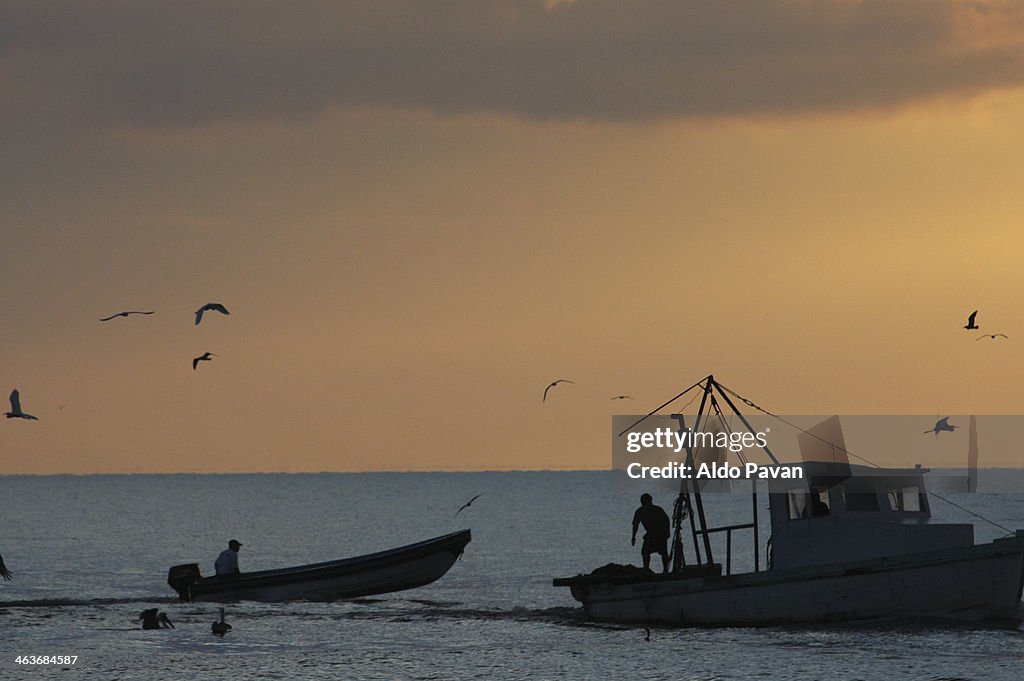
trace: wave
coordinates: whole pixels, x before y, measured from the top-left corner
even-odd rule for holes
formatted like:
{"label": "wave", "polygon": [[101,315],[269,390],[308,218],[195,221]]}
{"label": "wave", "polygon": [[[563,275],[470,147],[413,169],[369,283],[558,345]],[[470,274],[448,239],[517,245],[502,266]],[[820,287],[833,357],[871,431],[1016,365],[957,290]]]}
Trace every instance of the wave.
{"label": "wave", "polygon": [[178,602],[177,597],[150,597],[148,598],[93,598],[89,599],[55,598],[21,600],[9,601],[0,601],[0,609],[26,608],[71,607],[90,607],[127,604],[166,604]]}

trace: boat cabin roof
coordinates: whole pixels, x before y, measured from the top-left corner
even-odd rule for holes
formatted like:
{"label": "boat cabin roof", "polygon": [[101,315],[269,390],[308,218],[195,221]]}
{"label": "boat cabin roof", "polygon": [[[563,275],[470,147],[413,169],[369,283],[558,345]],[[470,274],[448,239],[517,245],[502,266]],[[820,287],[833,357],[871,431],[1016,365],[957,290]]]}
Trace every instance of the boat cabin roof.
{"label": "boat cabin roof", "polygon": [[769,479],[769,492],[791,492],[794,488],[811,489],[822,492],[840,484],[861,489],[874,489],[882,491],[897,486],[917,486],[924,493],[924,476],[930,469],[920,467],[910,468],[880,468],[837,462],[806,461],[799,464],[787,464],[802,469],[803,477],[777,478]]}

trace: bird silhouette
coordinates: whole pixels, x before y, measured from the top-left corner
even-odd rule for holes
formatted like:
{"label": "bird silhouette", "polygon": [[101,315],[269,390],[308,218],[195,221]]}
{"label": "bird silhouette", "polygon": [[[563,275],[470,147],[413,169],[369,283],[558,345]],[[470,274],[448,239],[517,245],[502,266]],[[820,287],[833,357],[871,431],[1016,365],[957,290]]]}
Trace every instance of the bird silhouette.
{"label": "bird silhouette", "polygon": [[23,412],[21,408],[20,401],[19,391],[15,388],[10,395],[11,411],[4,414],[5,418],[20,418],[28,420],[38,420],[37,417]]}
{"label": "bird silhouette", "polygon": [[195,325],[199,325],[202,319],[204,312],[208,310],[220,312],[226,315],[230,314],[224,305],[217,303],[207,303],[198,309],[195,313]]}
{"label": "bird silhouette", "polygon": [[217,356],[211,352],[205,352],[203,355],[193,358],[192,362],[193,370],[195,370],[197,366],[200,361],[212,361],[212,358]]}
{"label": "bird silhouette", "polygon": [[0,556],[0,575],[4,580],[9,581],[12,579],[13,575],[8,569],[5,564],[3,560],[2,556]]}
{"label": "bird silhouette", "polygon": [[141,612],[138,619],[142,621],[142,629],[148,630],[166,628],[175,628],[173,624],[167,615],[156,608],[151,608]]}
{"label": "bird silhouette", "polygon": [[1009,339],[1007,335],[1002,333],[995,333],[993,334],[983,334],[979,336],[976,340],[981,340],[984,338],[988,338],[995,339],[998,337],[1005,338]]}
{"label": "bird silhouette", "polygon": [[141,315],[149,315],[154,314],[154,311],[141,311],[132,310],[126,311],[119,312],[104,318],[99,319],[99,321],[104,322],[109,321],[117,317],[127,317],[134,314]]}
{"label": "bird silhouette", "polygon": [[232,625],[225,622],[225,608],[219,608],[220,617],[219,621],[214,621],[211,626],[211,630],[214,635],[222,637],[232,629]]}
{"label": "bird silhouette", "polygon": [[631,396],[625,395],[620,395],[613,397],[609,399],[614,400],[635,399]]}
{"label": "bird silhouette", "polygon": [[969,330],[974,330],[980,328],[975,324],[975,320],[979,310],[975,310],[970,314],[968,318],[968,323],[962,328]]}
{"label": "bird silhouette", "polygon": [[950,417],[944,417],[936,422],[934,426],[931,430],[924,431],[924,434],[934,433],[936,438],[937,438],[940,432],[946,431],[951,432],[955,431],[958,427],[947,422]]}
{"label": "bird silhouette", "polygon": [[546,397],[550,389],[563,382],[573,384],[574,382],[570,380],[566,379],[558,379],[553,382],[545,388],[543,397],[542,402],[546,402]]}
{"label": "bird silhouette", "polygon": [[483,494],[477,494],[466,503],[457,510],[453,517],[457,516],[463,509],[470,507],[473,502]]}

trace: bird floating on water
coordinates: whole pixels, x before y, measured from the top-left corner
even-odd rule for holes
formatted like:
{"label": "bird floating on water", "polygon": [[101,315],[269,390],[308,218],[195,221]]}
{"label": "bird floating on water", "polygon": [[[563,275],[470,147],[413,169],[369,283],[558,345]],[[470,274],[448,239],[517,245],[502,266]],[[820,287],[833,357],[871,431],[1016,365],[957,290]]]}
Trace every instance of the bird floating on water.
{"label": "bird floating on water", "polygon": [[142,629],[148,630],[166,628],[175,628],[173,624],[167,615],[156,608],[151,608],[141,612],[138,619],[142,621]]}
{"label": "bird floating on water", "polygon": [[13,578],[13,573],[11,573],[4,563],[2,556],[0,556],[0,575],[4,580],[9,581]]}
{"label": "bird floating on water", "polygon": [[949,417],[944,417],[936,422],[934,427],[930,430],[924,431],[924,434],[934,433],[936,438],[938,437],[939,433],[944,431],[953,432],[959,427],[954,425],[953,425],[948,422]]}
{"label": "bird floating on water", "polygon": [[998,337],[1009,339],[1008,335],[1001,333],[996,333],[992,334],[983,334],[979,336],[976,340],[980,340],[984,338],[988,338],[995,339]]}
{"label": "bird floating on water", "polygon": [[570,380],[566,379],[558,379],[553,382],[545,388],[543,397],[541,402],[545,402],[549,390],[559,384],[564,382],[567,383],[574,384],[574,382]]}
{"label": "bird floating on water", "polygon": [[980,328],[975,324],[975,320],[979,310],[975,310],[970,314],[968,318],[968,323],[962,328],[969,330],[974,330]]}
{"label": "bird floating on water", "polygon": [[15,388],[10,395],[11,411],[4,414],[5,418],[20,418],[28,420],[38,420],[37,417],[23,412],[20,403],[19,391]]}
{"label": "bird floating on water", "polygon": [[193,370],[197,368],[198,363],[201,361],[212,361],[212,358],[218,356],[211,352],[205,352],[203,355],[193,358],[192,362]]}
{"label": "bird floating on water", "polygon": [[635,399],[631,396],[625,395],[619,395],[611,398],[609,399],[614,400]]}
{"label": "bird floating on water", "polygon": [[477,494],[466,503],[457,510],[453,517],[457,516],[463,509],[470,507],[473,502],[483,494]]}
{"label": "bird floating on water", "polygon": [[152,315],[156,311],[142,311],[130,310],[116,313],[107,317],[99,319],[99,321],[104,322],[109,321],[117,317],[127,317],[130,315]]}
{"label": "bird floating on water", "polygon": [[207,303],[198,309],[195,313],[195,325],[199,325],[202,319],[204,312],[208,310],[215,311],[228,315],[230,314],[226,307],[219,303]]}
{"label": "bird floating on water", "polygon": [[212,623],[211,630],[214,635],[223,637],[226,633],[232,629],[232,625],[225,623],[225,608],[219,608],[220,620]]}

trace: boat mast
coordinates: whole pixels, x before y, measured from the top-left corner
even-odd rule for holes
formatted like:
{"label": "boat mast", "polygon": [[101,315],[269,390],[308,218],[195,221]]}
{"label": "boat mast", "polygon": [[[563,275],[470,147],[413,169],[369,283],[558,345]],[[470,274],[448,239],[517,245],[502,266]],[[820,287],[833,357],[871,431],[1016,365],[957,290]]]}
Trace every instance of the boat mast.
{"label": "boat mast", "polygon": [[[686,465],[691,475],[682,479],[678,498],[674,506],[673,523],[675,530],[673,540],[673,572],[681,572],[685,564],[681,537],[682,515],[689,510],[691,534],[698,565],[705,565],[700,548],[702,542],[707,565],[714,564],[710,533],[726,531],[727,562],[726,573],[730,573],[731,555],[731,534],[732,530],[753,529],[753,539],[754,571],[759,571],[759,556],[757,494],[757,480],[752,478],[752,523],[712,528],[708,527],[699,485],[695,472],[692,439],[688,439],[686,450]],[[710,398],[711,404],[720,414],[715,398],[714,392],[718,393],[751,434],[756,434],[754,428],[739,410],[721,385],[716,382],[713,375],[708,375],[702,382],[703,392],[692,432],[699,432]],[[684,414],[673,414],[672,418],[678,422],[682,433],[687,430]],[[774,464],[779,465],[779,460],[766,445],[761,447]],[[702,540],[698,542],[698,534]],[[691,497],[694,503],[690,504]]]}
{"label": "boat mast", "polygon": [[[681,518],[681,508],[689,509],[690,522],[694,548],[698,565],[704,565],[698,541],[698,535],[703,536],[704,553],[708,565],[714,562],[699,485],[694,476],[682,478],[679,497],[675,506],[674,521],[676,529],[673,544],[673,571],[680,571],[684,562],[680,532]],[[700,404],[694,425],[693,432],[699,431],[714,381],[713,375],[709,375],[705,380]],[[694,462],[692,441],[688,439],[686,461],[687,470],[694,471]],[[680,414],[672,416],[680,423],[681,429],[685,430],[684,416]],[[691,496],[694,501],[693,506],[689,502]],[[699,531],[697,527],[698,521],[700,526]]]}

